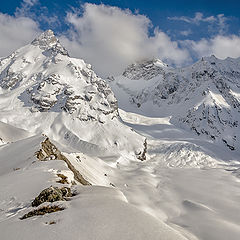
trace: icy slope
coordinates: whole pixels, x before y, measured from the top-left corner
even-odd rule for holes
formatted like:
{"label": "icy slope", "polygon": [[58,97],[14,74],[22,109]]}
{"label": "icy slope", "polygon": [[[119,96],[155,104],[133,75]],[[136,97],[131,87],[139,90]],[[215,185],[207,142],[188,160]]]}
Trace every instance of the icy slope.
{"label": "icy slope", "polygon": [[123,75],[110,79],[109,82],[113,90],[119,101],[120,107],[128,111],[141,113],[148,116],[167,117],[171,117],[171,122],[177,126],[192,131],[197,135],[203,136],[213,141],[224,145],[231,150],[239,150],[239,140],[240,100],[240,59],[234,59],[228,58],[224,60],[220,60],[213,56],[203,58],[198,62],[188,67],[181,69],[173,69],[168,67],[157,60],[140,62],[132,65],[127,68]]}
{"label": "icy slope", "polygon": [[[89,64],[87,64],[82,60],[69,57],[67,52],[50,29],[34,40],[28,45],[18,50],[9,56],[0,60],[0,121],[7,123],[34,133],[43,133],[54,139],[81,151],[85,151],[90,154],[101,154],[108,151],[117,152],[121,155],[121,151],[130,158],[136,158],[137,153],[139,157],[143,151],[143,145],[144,139],[122,123],[118,115],[118,110],[117,101],[113,93],[107,83],[96,75]],[[135,139],[129,144],[131,139]]]}

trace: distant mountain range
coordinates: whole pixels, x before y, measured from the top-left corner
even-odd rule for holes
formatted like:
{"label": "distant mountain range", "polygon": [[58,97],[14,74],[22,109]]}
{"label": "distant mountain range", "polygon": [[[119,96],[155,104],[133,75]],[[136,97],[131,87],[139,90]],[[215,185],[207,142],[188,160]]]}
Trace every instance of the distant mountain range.
{"label": "distant mountain range", "polygon": [[127,67],[123,74],[120,76],[109,78],[109,82],[116,96],[120,103],[120,107],[127,110],[142,113],[151,116],[165,117],[170,115],[172,123],[184,129],[193,131],[197,136],[204,136],[216,143],[224,144],[229,150],[240,150],[240,133],[239,129],[240,119],[240,58],[236,59],[228,58],[224,60],[217,59],[214,55],[210,57],[204,57],[193,65],[185,68],[175,69],[169,67],[158,59],[138,62]]}

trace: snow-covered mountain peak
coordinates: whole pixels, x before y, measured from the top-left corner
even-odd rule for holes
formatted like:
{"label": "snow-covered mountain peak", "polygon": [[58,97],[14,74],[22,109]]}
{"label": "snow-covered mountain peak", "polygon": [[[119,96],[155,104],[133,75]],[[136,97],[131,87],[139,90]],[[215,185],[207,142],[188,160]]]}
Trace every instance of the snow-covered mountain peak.
{"label": "snow-covered mountain peak", "polygon": [[50,50],[54,53],[60,53],[64,55],[68,55],[68,53],[66,49],[62,46],[52,30],[48,30],[44,32],[39,36],[33,40],[31,44],[35,46],[39,46],[40,49],[45,50]]}
{"label": "snow-covered mountain peak", "polygon": [[206,61],[213,62],[219,60],[215,55],[210,55],[212,56],[204,57],[202,58]]}
{"label": "snow-covered mountain peak", "polygon": [[206,57],[202,57],[201,60],[200,60],[191,66],[187,67],[182,70],[187,71],[188,71],[191,69],[198,72],[203,71],[210,71],[214,72],[217,71],[223,73],[227,73],[225,72],[232,73],[239,72],[240,66],[240,58],[231,58],[229,57],[225,59],[220,59],[213,55],[212,56]]}
{"label": "snow-covered mountain peak", "polygon": [[[83,60],[71,58],[67,55],[67,51],[62,46],[51,30],[49,30],[43,33],[30,44],[23,47],[8,57],[0,61],[0,85],[3,89],[14,90],[21,93],[18,98],[24,103],[24,106],[30,107],[31,111],[51,111],[60,112],[64,111],[78,118],[86,120],[100,120],[98,116],[107,115],[113,112],[113,116],[117,116],[117,102],[111,90],[108,86],[105,81],[98,77],[92,70],[90,65],[85,63]],[[102,116],[102,121],[104,121]]]}
{"label": "snow-covered mountain peak", "polygon": [[132,64],[126,68],[127,69],[123,72],[123,76],[133,80],[138,80],[142,78],[146,80],[149,80],[153,78],[162,73],[163,73],[164,69],[168,67],[168,65],[164,63],[159,59],[150,59],[152,60],[147,60],[137,61],[136,63]]}
{"label": "snow-covered mountain peak", "polygon": [[[128,149],[135,158],[135,152],[140,153],[139,149],[143,148],[144,138],[131,130],[120,121],[117,101],[111,89],[106,82],[95,74],[90,65],[85,63],[83,60],[69,57],[66,50],[62,47],[59,41],[50,29],[42,34],[31,43],[19,49],[9,56],[0,60],[0,121],[11,124],[15,126],[32,132],[43,133],[58,140],[63,141],[67,144],[74,143],[74,147],[81,145],[84,141],[91,143],[91,148],[98,149],[97,145],[124,149]],[[132,145],[126,146],[131,135],[138,140]]]}

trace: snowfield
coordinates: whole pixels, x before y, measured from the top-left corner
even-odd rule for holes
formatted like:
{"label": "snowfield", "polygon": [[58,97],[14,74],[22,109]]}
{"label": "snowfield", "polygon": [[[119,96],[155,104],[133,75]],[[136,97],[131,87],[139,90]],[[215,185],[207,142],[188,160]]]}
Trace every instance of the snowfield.
{"label": "snowfield", "polygon": [[[65,184],[70,186],[74,180],[73,172],[69,170],[64,161],[56,159],[51,161],[39,161],[36,157],[36,153],[41,147],[41,142],[44,141],[44,136],[39,135],[9,144],[1,146],[0,151],[0,159],[1,169],[0,176],[1,180],[0,187],[1,191],[0,200],[0,206],[1,212],[0,219],[1,239],[68,239],[141,239],[185,239],[182,235],[167,225],[129,203],[121,191],[114,188],[99,186],[82,186],[77,182],[73,187],[76,195],[69,201],[56,203],[65,208],[62,212],[33,217],[30,219],[20,220],[21,217],[32,209],[31,202],[38,194],[41,190],[52,185],[59,186],[57,174],[63,174],[67,177],[70,184]],[[95,178],[99,176],[104,177],[103,166],[95,161],[94,165],[91,169],[87,166],[79,164],[79,166],[86,177],[93,182],[93,178],[88,175],[95,173]],[[81,155],[81,161],[92,161]],[[71,162],[74,160],[70,158]]]}
{"label": "snowfield", "polygon": [[[8,57],[0,59],[0,240],[32,239],[115,240],[227,240],[239,240],[240,232],[240,154],[239,149],[240,59],[219,60],[214,57],[204,58],[192,66],[182,69],[172,69],[159,60],[151,60],[135,63],[128,67],[121,76],[111,77],[106,81],[96,75],[90,65],[81,60],[72,58],[49,29],[26,46],[18,50]],[[31,204],[37,196],[44,202],[36,206]],[[58,189],[56,195],[48,189]],[[44,189],[49,195],[40,196]],[[63,191],[68,191],[69,196],[63,195]]]}
{"label": "snowfield", "polygon": [[237,173],[240,166],[239,161],[239,155],[226,150],[219,146],[214,145],[208,142],[194,138],[194,134],[191,134],[171,125],[166,118],[154,118],[144,117],[140,115],[119,111],[125,123],[136,129],[148,138],[148,161],[144,162],[133,162],[127,166],[121,166],[117,179],[125,183],[120,189],[131,203],[155,217],[165,222],[180,232],[188,239],[238,239],[240,235],[240,221],[239,214],[240,210],[239,199],[240,190],[239,188],[240,180]]}

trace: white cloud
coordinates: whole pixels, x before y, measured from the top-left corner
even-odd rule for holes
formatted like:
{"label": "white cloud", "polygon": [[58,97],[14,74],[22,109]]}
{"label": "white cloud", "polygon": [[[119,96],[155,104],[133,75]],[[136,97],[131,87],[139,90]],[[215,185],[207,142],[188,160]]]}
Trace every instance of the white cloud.
{"label": "white cloud", "polygon": [[190,30],[186,30],[180,31],[180,33],[181,35],[186,37],[187,36],[191,35],[192,33],[193,32],[189,29]]}
{"label": "white cloud", "polygon": [[66,47],[74,56],[82,58],[93,64],[98,73],[102,75],[119,73],[129,64],[139,59],[157,57],[170,63],[179,65],[188,60],[189,56],[187,51],[180,49],[177,42],[173,42],[165,33],[157,29],[155,29],[153,36],[149,36],[149,30],[151,26],[151,21],[143,15],[135,14],[128,10],[121,10],[120,8],[103,5],[85,4],[83,7],[83,14],[79,15],[76,13],[68,13],[67,20],[71,25],[71,29],[65,36],[60,38]]}
{"label": "white cloud", "polygon": [[221,35],[227,32],[228,26],[227,22],[229,19],[223,14],[219,14],[215,16],[212,16],[204,17],[203,13],[199,12],[196,12],[194,17],[193,18],[185,16],[176,17],[178,16],[172,17],[168,17],[169,20],[178,21],[182,21],[188,23],[188,24],[199,25],[202,23],[206,23],[209,24],[208,27],[208,32],[212,33],[214,32],[218,32],[218,34],[222,34]]}
{"label": "white cloud", "polygon": [[39,31],[37,23],[30,19],[31,18],[8,16],[10,15],[0,13],[0,34],[1,32],[0,39],[0,55],[1,57],[6,56],[10,54],[15,50],[30,42],[31,40],[35,38],[38,33],[39,35]]}
{"label": "white cloud", "polygon": [[203,13],[199,12],[196,12],[194,17],[193,18],[185,16],[175,17],[177,16],[173,17],[168,17],[169,20],[180,21],[182,21],[193,24],[197,24],[197,25],[201,23],[199,22],[207,22],[211,23],[217,21],[217,18],[214,16],[204,17]]}
{"label": "white cloud", "polygon": [[26,4],[31,6],[35,5],[38,1],[39,0],[23,0],[23,4]]}
{"label": "white cloud", "polygon": [[37,0],[23,0],[21,3],[21,5],[19,9],[17,6],[15,13],[16,16],[22,16],[31,15],[31,8],[38,4],[40,2]]}
{"label": "white cloud", "polygon": [[191,62],[192,59],[191,59],[187,50],[185,49],[181,49],[179,46],[177,41],[172,41],[170,37],[162,31],[155,29],[154,33],[155,33],[154,37],[150,38],[148,43],[152,53],[158,54],[157,55],[160,59],[172,65],[180,66],[187,63]]}
{"label": "white cloud", "polygon": [[218,35],[211,39],[202,39],[199,41],[195,41],[187,40],[183,42],[183,45],[189,49],[189,51],[190,51],[196,54],[198,58],[204,56],[209,56],[213,54],[214,55],[218,58],[223,59],[230,57],[235,58],[240,57],[240,36],[234,35],[228,36]]}

